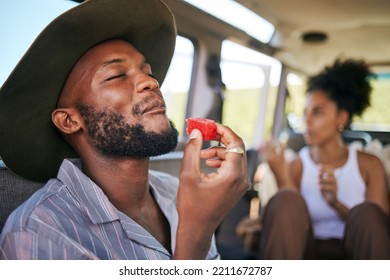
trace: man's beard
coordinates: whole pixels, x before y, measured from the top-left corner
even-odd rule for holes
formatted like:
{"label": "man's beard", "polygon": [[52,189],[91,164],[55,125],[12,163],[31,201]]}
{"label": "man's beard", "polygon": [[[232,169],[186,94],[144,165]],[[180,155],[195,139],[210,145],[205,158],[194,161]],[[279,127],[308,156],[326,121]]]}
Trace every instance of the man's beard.
{"label": "man's beard", "polygon": [[127,123],[124,116],[107,108],[99,111],[88,105],[84,104],[78,104],[77,107],[86,124],[89,133],[97,149],[104,155],[118,157],[143,158],[151,157],[165,154],[172,151],[176,148],[178,141],[178,133],[172,121],[170,121],[170,127],[162,132],[151,132],[145,131],[144,127],[140,124],[131,125]]}

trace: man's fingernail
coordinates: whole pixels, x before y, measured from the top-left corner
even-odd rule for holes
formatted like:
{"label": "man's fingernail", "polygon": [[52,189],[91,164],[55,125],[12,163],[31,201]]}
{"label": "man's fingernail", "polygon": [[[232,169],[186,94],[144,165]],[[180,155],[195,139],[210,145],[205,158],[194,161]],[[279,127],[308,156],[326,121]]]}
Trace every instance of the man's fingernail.
{"label": "man's fingernail", "polygon": [[199,131],[195,129],[193,130],[192,131],[189,137],[190,140],[193,139],[197,138],[199,134]]}

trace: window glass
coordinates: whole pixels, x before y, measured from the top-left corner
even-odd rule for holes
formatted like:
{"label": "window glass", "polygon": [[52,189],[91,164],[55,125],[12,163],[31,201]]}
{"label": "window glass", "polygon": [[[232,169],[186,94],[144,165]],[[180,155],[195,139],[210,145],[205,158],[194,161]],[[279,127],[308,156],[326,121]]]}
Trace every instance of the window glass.
{"label": "window glass", "polygon": [[352,128],[355,130],[376,131],[390,131],[390,115],[389,111],[390,97],[390,72],[388,73],[378,74],[376,79],[371,80],[371,84],[373,89],[371,95],[371,106],[368,108],[366,110],[361,117],[355,117],[352,124]]}
{"label": "window glass", "polygon": [[37,36],[46,26],[50,22],[61,13],[79,4],[68,0],[33,0],[19,0],[17,1],[0,1],[0,35],[2,42],[0,45],[0,86],[2,85],[18,62]]}
{"label": "window glass", "polygon": [[179,131],[180,135],[183,133],[184,123],[190,86],[194,59],[194,45],[190,40],[178,35],[176,43],[175,52],[166,77],[161,87],[162,92],[167,106],[167,114],[171,120],[175,123],[176,127]]}
{"label": "window glass", "polygon": [[281,66],[280,62],[270,57],[227,40],[222,44],[221,61],[221,69],[223,81],[226,86],[224,94],[224,102],[222,122],[230,127],[242,137],[248,148],[253,146],[258,141],[271,136],[273,120],[273,116],[276,102],[276,94],[280,76]]}
{"label": "window glass", "polygon": [[305,100],[306,81],[305,77],[295,73],[290,72],[287,76],[287,83],[288,95],[286,101],[286,115],[289,127],[296,132],[303,132],[304,127],[303,120],[303,116]]}

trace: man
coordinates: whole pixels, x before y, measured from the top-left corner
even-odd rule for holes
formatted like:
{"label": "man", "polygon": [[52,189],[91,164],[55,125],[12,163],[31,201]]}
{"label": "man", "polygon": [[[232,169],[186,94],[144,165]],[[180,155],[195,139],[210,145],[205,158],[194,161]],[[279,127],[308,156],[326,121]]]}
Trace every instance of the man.
{"label": "man", "polygon": [[[68,11],[49,24],[26,53],[0,91],[0,128],[2,141],[0,154],[8,168],[27,178],[40,181],[55,177],[10,216],[0,236],[0,259],[219,259],[213,239],[214,230],[249,187],[243,141],[226,126],[217,125],[217,139],[227,147],[215,147],[201,152],[202,138],[198,130],[194,130],[185,148],[179,180],[168,175],[149,170],[149,157],[171,152],[177,145],[177,132],[166,116],[165,106],[159,86],[165,75],[173,53],[176,35],[174,19],[168,8],[159,0],[90,0]],[[209,166],[218,168],[216,173],[204,174],[200,168],[200,158],[206,158]]]}

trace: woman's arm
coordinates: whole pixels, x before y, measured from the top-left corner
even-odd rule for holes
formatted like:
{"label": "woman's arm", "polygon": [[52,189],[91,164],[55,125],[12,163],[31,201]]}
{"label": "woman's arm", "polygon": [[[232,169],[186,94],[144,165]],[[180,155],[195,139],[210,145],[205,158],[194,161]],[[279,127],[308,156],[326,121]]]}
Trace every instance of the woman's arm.
{"label": "woman's arm", "polygon": [[366,201],[370,201],[375,203],[389,216],[389,200],[388,202],[389,195],[387,187],[387,180],[385,170],[383,164],[379,158],[373,155],[359,151],[358,156],[358,160],[360,172],[367,186],[365,195]]}
{"label": "woman's arm", "polygon": [[296,158],[291,161],[288,165],[289,171],[289,173],[291,177],[291,183],[294,189],[299,192],[300,190],[300,186],[302,177],[303,167],[301,159],[297,156]]}

